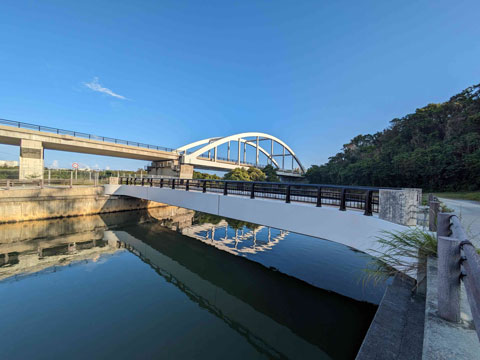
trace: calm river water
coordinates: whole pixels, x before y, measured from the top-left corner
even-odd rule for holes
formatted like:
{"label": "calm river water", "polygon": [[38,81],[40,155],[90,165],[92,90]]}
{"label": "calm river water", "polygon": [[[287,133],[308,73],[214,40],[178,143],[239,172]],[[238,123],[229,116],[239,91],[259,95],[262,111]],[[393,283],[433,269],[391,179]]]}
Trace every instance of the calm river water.
{"label": "calm river water", "polygon": [[362,278],[370,260],[369,256],[339,244],[283,231],[169,207],[145,211],[0,225],[0,358],[5,359],[57,359],[61,358],[132,359],[174,358],[179,359],[254,359],[258,358],[339,359],[354,359],[385,288],[362,283]]}

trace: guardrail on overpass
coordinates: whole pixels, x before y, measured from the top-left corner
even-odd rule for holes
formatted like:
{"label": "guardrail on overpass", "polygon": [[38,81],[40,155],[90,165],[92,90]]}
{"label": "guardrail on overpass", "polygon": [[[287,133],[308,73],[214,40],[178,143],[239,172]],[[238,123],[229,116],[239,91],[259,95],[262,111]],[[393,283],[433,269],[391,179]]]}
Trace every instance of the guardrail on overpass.
{"label": "guardrail on overpass", "polygon": [[20,122],[4,119],[0,119],[0,125],[5,125],[20,128],[39,131],[47,132],[60,135],[67,135],[80,138],[99,141],[132,146],[156,150],[171,152],[178,152],[174,149],[160,146],[141,143],[118,139],[114,138],[95,135],[81,132],[66,130]]}

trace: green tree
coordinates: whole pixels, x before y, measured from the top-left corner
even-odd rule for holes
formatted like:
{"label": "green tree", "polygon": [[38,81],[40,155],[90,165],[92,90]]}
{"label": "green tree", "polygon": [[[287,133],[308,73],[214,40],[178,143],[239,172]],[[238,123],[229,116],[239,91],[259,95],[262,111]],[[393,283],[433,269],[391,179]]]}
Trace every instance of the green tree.
{"label": "green tree", "polygon": [[211,174],[194,171],[193,174],[193,179],[205,179],[218,180],[222,179],[217,175],[215,174]]}
{"label": "green tree", "polygon": [[278,177],[276,169],[271,165],[270,164],[266,166],[262,169],[262,171],[266,177],[266,181],[269,182],[280,182],[280,178]]}
{"label": "green tree", "polygon": [[244,168],[236,168],[232,170],[225,174],[224,179],[227,180],[246,181],[252,181],[249,172]]}
{"label": "green tree", "polygon": [[248,169],[248,173],[251,181],[264,181],[266,180],[266,176],[264,172],[257,168],[251,167]]}
{"label": "green tree", "polygon": [[248,181],[265,181],[266,177],[262,171],[258,169],[253,167],[249,167],[248,169],[242,168],[236,168],[228,172],[224,177],[225,180]]}
{"label": "green tree", "polygon": [[426,190],[456,191],[461,190],[480,190],[480,84],[477,84],[452,97],[449,101],[439,104],[430,104],[403,117],[391,120],[389,128],[377,133],[356,136],[335,155],[329,158],[328,162],[322,165],[314,165],[307,170],[306,177],[310,183],[316,183],[402,187],[420,187]]}

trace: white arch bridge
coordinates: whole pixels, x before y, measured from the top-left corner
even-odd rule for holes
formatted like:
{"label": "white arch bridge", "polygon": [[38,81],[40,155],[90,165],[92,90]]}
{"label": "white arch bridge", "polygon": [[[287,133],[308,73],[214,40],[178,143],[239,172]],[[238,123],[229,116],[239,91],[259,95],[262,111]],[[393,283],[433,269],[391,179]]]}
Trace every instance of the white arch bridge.
{"label": "white arch bridge", "polygon": [[[251,167],[262,168],[266,165],[270,164],[275,168],[280,176],[287,177],[302,177],[305,173],[305,169],[301,162],[291,147],[277,137],[265,133],[253,132],[246,132],[223,137],[214,137],[205,139],[191,143],[176,149],[179,155],[179,160],[178,165],[171,162],[154,162],[148,167],[149,173],[156,173],[160,175],[168,173],[158,169],[167,168],[172,168],[176,165],[180,167],[190,166],[197,169],[218,170],[231,170],[240,167]],[[175,169],[181,173],[181,169]]]}
{"label": "white arch bridge", "polygon": [[185,145],[175,149],[84,133],[13,121],[0,118],[0,144],[16,145],[20,147],[19,175],[20,179],[30,179],[43,178],[44,160],[44,149],[74,152],[151,161],[151,165],[147,167],[149,174],[185,178],[192,178],[194,168],[223,171],[227,171],[240,167],[251,167],[262,168],[268,164],[272,165],[281,177],[302,177],[305,173],[305,168],[291,147],[281,140],[271,135],[258,132],[246,132],[223,137],[208,138]]}

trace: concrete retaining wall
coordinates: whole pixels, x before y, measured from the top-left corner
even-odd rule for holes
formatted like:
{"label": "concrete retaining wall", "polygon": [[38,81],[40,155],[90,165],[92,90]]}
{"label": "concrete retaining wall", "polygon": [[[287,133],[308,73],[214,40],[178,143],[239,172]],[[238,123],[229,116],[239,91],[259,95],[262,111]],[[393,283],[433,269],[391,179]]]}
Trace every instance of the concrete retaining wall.
{"label": "concrete retaining wall", "polygon": [[13,189],[0,191],[0,223],[15,222],[21,221],[87,215],[131,210],[144,209],[152,207],[162,206],[162,204],[145,200],[126,197],[105,195],[103,186],[86,186],[84,187],[62,188]]}

